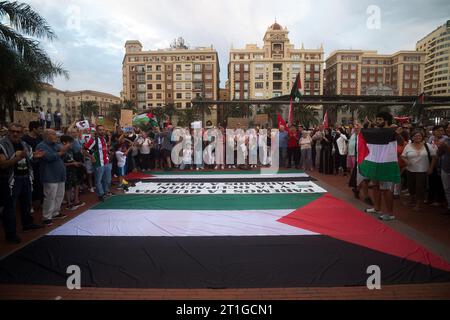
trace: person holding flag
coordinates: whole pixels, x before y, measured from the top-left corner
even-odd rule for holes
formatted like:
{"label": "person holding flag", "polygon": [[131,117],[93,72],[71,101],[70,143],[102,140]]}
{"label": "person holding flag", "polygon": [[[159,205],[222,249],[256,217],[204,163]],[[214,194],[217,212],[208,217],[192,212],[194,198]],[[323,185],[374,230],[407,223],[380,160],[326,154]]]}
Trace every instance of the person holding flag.
{"label": "person holding flag", "polygon": [[95,169],[94,171],[96,191],[99,200],[103,202],[106,196],[112,195],[110,191],[111,183],[111,169],[112,169],[109,157],[109,147],[105,138],[105,131],[104,126],[100,125],[96,126],[95,134],[84,146],[90,155],[90,159]]}
{"label": "person holding flag", "polygon": [[[386,221],[394,220],[395,218],[393,211],[393,189],[395,183],[400,183],[400,171],[397,156],[397,145],[395,129],[391,128],[393,118],[391,114],[387,112],[379,112],[376,116],[376,122],[377,128],[365,128],[361,130],[358,136],[357,151],[358,170],[362,176],[374,182],[373,195],[374,208],[366,209],[366,213],[372,213],[379,214],[379,219]],[[382,214],[381,207],[383,201],[386,209],[386,213]]]}

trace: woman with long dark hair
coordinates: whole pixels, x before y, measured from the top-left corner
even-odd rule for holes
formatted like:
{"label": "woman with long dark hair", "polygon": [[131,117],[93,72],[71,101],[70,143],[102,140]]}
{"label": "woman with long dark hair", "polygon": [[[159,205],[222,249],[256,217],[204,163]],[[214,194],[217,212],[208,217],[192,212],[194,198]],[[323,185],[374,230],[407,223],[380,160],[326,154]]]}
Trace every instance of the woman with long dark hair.
{"label": "woman with long dark hair", "polygon": [[319,172],[325,174],[333,174],[334,172],[334,168],[332,152],[333,142],[333,138],[331,134],[331,130],[332,129],[329,128],[325,129],[325,135],[321,141],[320,142],[321,146],[320,155],[320,159]]}

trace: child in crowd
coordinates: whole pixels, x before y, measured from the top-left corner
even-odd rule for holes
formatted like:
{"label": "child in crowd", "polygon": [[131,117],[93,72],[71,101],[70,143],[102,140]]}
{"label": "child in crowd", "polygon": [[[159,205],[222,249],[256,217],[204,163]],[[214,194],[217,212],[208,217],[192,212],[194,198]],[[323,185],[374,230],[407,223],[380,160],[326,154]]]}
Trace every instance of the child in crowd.
{"label": "child in crowd", "polygon": [[127,147],[125,143],[123,143],[118,149],[115,154],[117,160],[118,174],[120,181],[120,186],[119,188],[127,189],[126,185],[124,183],[124,177],[126,174],[126,163],[128,153],[132,148],[135,144],[134,143],[130,144],[128,148]]}
{"label": "child in crowd", "polygon": [[[69,148],[62,158],[66,167],[66,179],[65,183],[66,193],[67,209],[71,211],[78,209],[80,207],[85,205],[85,203],[79,200],[79,192],[82,181],[79,174],[79,169],[82,165],[82,163],[75,160],[74,157],[73,149]],[[62,135],[60,140],[63,145],[71,145],[74,141],[73,137],[68,135]]]}

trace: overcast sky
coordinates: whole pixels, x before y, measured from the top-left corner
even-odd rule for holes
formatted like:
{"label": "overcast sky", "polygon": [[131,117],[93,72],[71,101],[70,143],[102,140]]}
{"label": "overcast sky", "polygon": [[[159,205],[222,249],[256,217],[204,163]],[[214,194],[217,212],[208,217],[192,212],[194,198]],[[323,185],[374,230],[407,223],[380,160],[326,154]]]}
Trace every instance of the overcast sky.
{"label": "overcast sky", "polygon": [[446,0],[334,0],[229,0],[225,1],[215,0],[70,0],[62,2],[54,0],[28,0],[29,4],[44,17],[59,37],[51,43],[42,43],[54,60],[61,62],[70,73],[70,80],[57,79],[53,85],[62,90],[74,90],[89,89],[107,92],[119,96],[122,86],[122,64],[125,40],[140,40],[145,50],[167,48],[175,38],[182,36],[191,47],[213,45],[218,52],[220,64],[220,86],[224,87],[227,76],[228,55],[230,47],[241,48],[247,43],[255,43],[262,47],[265,30],[276,20],[280,25],[288,27],[290,40],[296,47],[316,48],[323,44],[326,56],[335,49],[367,49],[376,50],[380,53],[392,53],[399,50],[414,50],[417,41],[450,18],[450,1]]}

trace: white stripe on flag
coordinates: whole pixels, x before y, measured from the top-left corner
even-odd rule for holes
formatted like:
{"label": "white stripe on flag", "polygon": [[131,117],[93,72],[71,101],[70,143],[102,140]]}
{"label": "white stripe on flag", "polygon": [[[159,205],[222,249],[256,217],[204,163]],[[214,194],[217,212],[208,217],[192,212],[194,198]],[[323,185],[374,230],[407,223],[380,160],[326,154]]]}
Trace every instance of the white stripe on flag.
{"label": "white stripe on flag", "polygon": [[369,151],[369,155],[365,159],[365,160],[377,163],[398,162],[397,153],[397,141],[392,141],[387,144],[367,144]]}
{"label": "white stripe on flag", "polygon": [[102,139],[98,138],[97,137],[98,145],[99,161],[100,166],[103,166],[104,165],[104,161],[103,148]]}
{"label": "white stripe on flag", "polygon": [[201,210],[194,211],[176,210],[133,210],[103,209],[101,210],[89,210],[49,233],[48,235],[87,236],[261,236],[294,235],[318,235],[313,232],[281,223],[276,220],[290,213],[295,209],[279,210],[266,210],[209,211]]}

